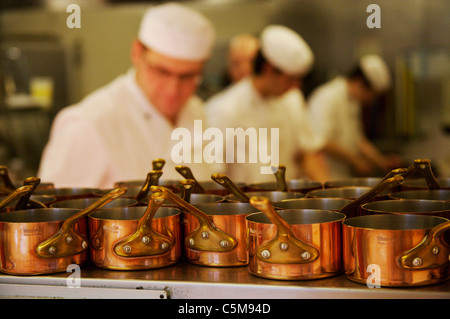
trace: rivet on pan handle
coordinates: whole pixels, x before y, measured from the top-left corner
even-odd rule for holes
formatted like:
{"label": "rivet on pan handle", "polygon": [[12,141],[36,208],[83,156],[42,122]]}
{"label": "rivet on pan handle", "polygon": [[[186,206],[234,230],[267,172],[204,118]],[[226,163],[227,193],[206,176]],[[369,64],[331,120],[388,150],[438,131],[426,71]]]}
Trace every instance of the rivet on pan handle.
{"label": "rivet on pan handle", "polygon": [[96,201],[92,204],[66,219],[63,223],[58,231],[53,236],[37,245],[36,250],[37,255],[43,258],[56,258],[74,255],[82,252],[86,250],[88,246],[88,240],[74,229],[75,224],[82,218],[86,216],[95,210],[100,208],[127,192],[127,188],[124,187],[113,190]]}
{"label": "rivet on pan handle", "polygon": [[167,194],[167,198],[178,205],[182,209],[196,217],[200,224],[200,226],[185,237],[185,244],[188,248],[199,251],[220,252],[227,252],[233,250],[237,245],[236,239],[216,227],[210,217],[197,208],[186,202],[166,188],[161,186],[152,186],[151,189],[154,193],[160,192]]}
{"label": "rivet on pan handle", "polygon": [[264,197],[257,197],[255,196],[250,198],[250,204],[264,213],[277,228],[277,232],[273,239],[259,246],[256,252],[257,258],[265,262],[279,264],[303,264],[315,261],[319,256],[319,251],[314,247],[296,238],[292,232],[288,223],[280,217],[270,202],[268,198]]}
{"label": "rivet on pan handle", "polygon": [[155,232],[152,227],[152,221],[158,209],[164,202],[166,195],[162,193],[153,193],[149,202],[146,210],[139,222],[135,232],[132,234],[122,239],[114,245],[114,252],[121,257],[139,257],[163,255],[169,252],[174,245],[174,240],[165,235]]}
{"label": "rivet on pan handle", "polygon": [[223,174],[211,174],[211,179],[223,187],[232,194],[240,201],[245,202],[249,202],[249,197],[236,185],[229,179],[229,177]]}
{"label": "rivet on pan handle", "polygon": [[285,165],[280,164],[278,167],[277,171],[274,173],[277,183],[277,190],[280,191],[284,191],[284,192],[288,191],[288,189],[285,177],[286,168]]}
{"label": "rivet on pan handle", "polygon": [[450,247],[442,242],[442,239],[444,232],[450,230],[450,221],[446,221],[432,228],[418,245],[400,256],[400,264],[402,268],[414,270],[418,270],[438,268],[447,264],[450,262]]}

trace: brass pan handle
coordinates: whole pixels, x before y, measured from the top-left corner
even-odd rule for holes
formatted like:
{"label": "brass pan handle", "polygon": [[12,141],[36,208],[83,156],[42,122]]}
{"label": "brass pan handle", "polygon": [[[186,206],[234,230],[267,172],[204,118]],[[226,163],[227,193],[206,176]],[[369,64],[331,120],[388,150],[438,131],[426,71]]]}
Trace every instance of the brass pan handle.
{"label": "brass pan handle", "polygon": [[193,179],[196,183],[194,190],[198,193],[205,193],[205,190],[195,178],[190,168],[186,166],[180,165],[179,165],[175,167],[176,171],[182,175],[185,179]]}
{"label": "brass pan handle", "polygon": [[277,232],[274,238],[258,247],[256,254],[257,258],[265,262],[279,264],[303,264],[315,261],[319,256],[319,251],[314,247],[296,238],[292,232],[288,223],[282,219],[270,202],[268,198],[264,197],[257,197],[255,196],[250,198],[250,204],[257,209],[263,212],[277,228]]}
{"label": "brass pan handle", "polygon": [[137,205],[146,205],[147,203],[147,198],[150,191],[150,187],[153,185],[158,185],[158,181],[161,176],[164,173],[160,170],[151,170],[147,175],[146,180],[141,188],[139,192],[136,196],[136,199],[138,203]]}
{"label": "brass pan handle", "polygon": [[15,209],[16,211],[21,210],[23,210],[27,208],[29,200],[30,200],[31,193],[35,190],[40,183],[40,178],[36,177],[30,177],[26,179],[25,179],[23,183],[23,186],[28,185],[32,186],[32,188],[28,193],[21,197],[17,204],[16,205]]}
{"label": "brass pan handle", "polygon": [[425,179],[428,187],[430,189],[440,189],[440,186],[431,168],[431,161],[428,159],[416,159],[407,169],[403,174],[403,176],[405,179],[413,173],[416,172],[420,172]]}
{"label": "brass pan handle", "polygon": [[174,245],[174,240],[153,230],[152,225],[152,221],[158,209],[163,203],[165,199],[165,195],[161,193],[153,193],[144,214],[139,221],[136,231],[132,234],[122,239],[115,244],[113,249],[116,254],[122,257],[139,257],[163,255],[169,252]]}
{"label": "brass pan handle", "polygon": [[194,188],[196,183],[195,180],[191,179],[182,179],[184,180],[180,180],[180,188],[181,198],[188,203],[190,203],[190,197]]}
{"label": "brass pan handle", "polygon": [[359,206],[368,202],[374,198],[379,194],[386,190],[399,185],[403,182],[404,178],[399,175],[395,175],[395,176],[385,179],[381,181],[370,190],[356,199],[347,204],[339,210],[348,217],[354,216],[354,210],[358,209]]}
{"label": "brass pan handle", "polygon": [[81,210],[64,221],[59,230],[53,236],[37,245],[36,250],[37,255],[44,258],[55,258],[73,255],[80,253],[86,250],[88,246],[88,240],[82,235],[75,231],[74,226],[80,219],[86,216],[95,210],[100,208],[127,192],[127,188],[124,187],[113,190],[99,199],[87,207]]}
{"label": "brass pan handle", "polygon": [[158,158],[152,161],[152,169],[155,170],[162,170],[165,164],[166,163],[164,159],[160,158]]}
{"label": "brass pan handle", "polygon": [[249,197],[236,185],[229,179],[229,177],[223,174],[211,174],[211,179],[223,187],[236,197],[239,201],[245,202],[249,202]]}
{"label": "brass pan handle", "polygon": [[216,252],[227,252],[233,250],[237,245],[236,239],[217,228],[209,216],[197,208],[186,202],[166,188],[161,186],[152,186],[151,189],[153,193],[161,192],[167,195],[167,198],[178,205],[182,209],[196,217],[200,224],[200,226],[185,237],[185,245],[194,250]]}
{"label": "brass pan handle", "polygon": [[29,193],[33,190],[33,186],[31,185],[24,185],[26,186],[22,186],[11,192],[11,193],[0,200],[0,209],[3,208],[11,202]]}
{"label": "brass pan handle", "polygon": [[414,270],[431,269],[440,267],[449,263],[450,261],[450,247],[442,241],[443,233],[450,230],[450,221],[446,221],[432,228],[418,245],[403,254],[402,255],[399,260],[402,268]]}
{"label": "brass pan handle", "polygon": [[277,190],[280,191],[287,192],[288,190],[288,189],[285,177],[286,168],[285,165],[280,164],[278,167],[278,170],[274,173],[277,183]]}

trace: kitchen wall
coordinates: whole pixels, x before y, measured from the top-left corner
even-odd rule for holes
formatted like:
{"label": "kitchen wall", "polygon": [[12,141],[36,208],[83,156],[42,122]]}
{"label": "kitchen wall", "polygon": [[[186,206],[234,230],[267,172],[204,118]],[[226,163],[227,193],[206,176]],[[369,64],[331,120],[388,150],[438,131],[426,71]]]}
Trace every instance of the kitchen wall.
{"label": "kitchen wall", "polygon": [[[251,1],[201,0],[182,2],[204,12],[215,24],[218,34],[217,44],[212,58],[208,64],[200,94],[205,98],[221,89],[221,78],[225,65],[225,47],[231,36],[240,32],[258,34],[263,27],[270,23],[284,24],[298,31],[312,47],[316,58],[315,68],[307,80],[304,94],[309,93],[314,87],[336,75],[348,70],[359,55],[366,53],[379,53],[385,57],[395,76],[395,87],[383,109],[372,111],[367,117],[367,125],[371,136],[383,149],[400,151],[406,157],[426,156],[441,162],[439,169],[449,175],[450,147],[449,137],[442,128],[450,126],[449,67],[448,51],[449,47],[450,2],[446,0],[257,0]],[[130,67],[129,52],[131,42],[137,32],[142,13],[152,2],[138,2],[109,4],[103,1],[60,0],[56,1],[32,1],[34,6],[4,9],[0,14],[1,44],[49,41],[62,48],[66,62],[62,70],[66,80],[64,99],[57,108],[76,102],[89,93],[107,83]],[[66,10],[69,3],[79,3],[81,10],[81,28],[68,28],[66,22],[69,14]],[[379,4],[381,23],[380,28],[369,28],[365,22],[371,13],[365,12],[370,4]]]}

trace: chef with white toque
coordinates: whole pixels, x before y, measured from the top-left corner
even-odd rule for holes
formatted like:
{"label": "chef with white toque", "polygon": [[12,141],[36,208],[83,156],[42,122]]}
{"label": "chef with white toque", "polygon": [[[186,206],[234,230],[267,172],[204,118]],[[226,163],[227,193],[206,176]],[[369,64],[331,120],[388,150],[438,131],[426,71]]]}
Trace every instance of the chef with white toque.
{"label": "chef with white toque", "polygon": [[[282,25],[269,25],[263,29],[260,38],[260,48],[254,63],[253,74],[230,86],[209,99],[206,104],[206,110],[208,122],[211,126],[220,128],[225,133],[227,129],[267,129],[268,139],[260,133],[257,143],[238,144],[228,139],[224,142],[224,163],[216,168],[237,182],[255,183],[270,181],[275,181],[273,174],[261,173],[262,162],[250,162],[250,158],[259,156],[261,148],[261,143],[267,146],[270,155],[270,146],[274,142],[270,134],[272,128],[278,129],[279,135],[279,140],[275,142],[278,146],[278,155],[279,164],[286,165],[286,179],[303,178],[320,181],[326,180],[329,176],[320,151],[323,144],[321,138],[316,138],[309,127],[305,113],[303,96],[300,90],[303,77],[311,70],[314,60],[313,53],[308,45],[299,34]],[[245,155],[244,163],[238,163],[239,155]]]}
{"label": "chef with white toque", "polygon": [[[94,92],[78,103],[63,109],[55,118],[48,143],[44,150],[38,174],[42,180],[54,182],[55,187],[85,187],[108,188],[118,181],[131,180],[144,180],[147,174],[152,168],[152,159],[163,158],[167,161],[161,179],[178,179],[182,176],[173,168],[177,163],[171,162],[171,150],[174,143],[171,139],[171,133],[177,126],[193,130],[194,120],[204,120],[203,102],[194,94],[200,82],[204,66],[211,54],[215,39],[215,31],[212,23],[197,11],[177,3],[167,3],[152,7],[144,14],[138,34],[131,47],[131,59],[133,68],[107,85]],[[210,178],[211,172],[206,165],[193,165],[192,170],[198,179]]]}
{"label": "chef with white toque", "polygon": [[360,58],[357,64],[347,76],[339,76],[320,86],[313,91],[308,100],[308,109],[310,113],[311,122],[317,134],[321,134],[326,141],[325,153],[332,180],[343,179],[358,176],[372,176],[376,173],[375,168],[381,169],[383,173],[402,165],[400,158],[395,155],[385,155],[366,137],[362,125],[362,107],[369,105],[390,89],[392,80],[388,67],[383,59],[377,55],[367,55]]}

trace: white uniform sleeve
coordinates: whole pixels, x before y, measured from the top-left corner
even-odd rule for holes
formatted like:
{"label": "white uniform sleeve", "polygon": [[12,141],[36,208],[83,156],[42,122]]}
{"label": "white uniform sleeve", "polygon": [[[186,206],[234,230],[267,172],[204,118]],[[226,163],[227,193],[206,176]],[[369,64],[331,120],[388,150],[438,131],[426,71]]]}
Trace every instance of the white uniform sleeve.
{"label": "white uniform sleeve", "polygon": [[313,94],[308,101],[308,116],[310,120],[311,127],[316,134],[322,136],[325,142],[333,138],[333,128],[336,118],[333,120],[334,116],[332,107],[333,101],[330,101],[327,94],[321,94],[320,90],[313,93]]}
{"label": "white uniform sleeve", "polygon": [[38,175],[43,181],[52,182],[58,187],[101,187],[108,170],[105,163],[108,163],[108,155],[104,147],[99,135],[92,125],[86,120],[71,110],[64,110],[55,120],[51,132],[49,141],[45,148],[42,156]]}
{"label": "white uniform sleeve", "polygon": [[324,146],[324,140],[323,136],[314,130],[312,126],[314,123],[311,122],[307,111],[306,104],[302,92],[296,91],[298,92],[288,92],[285,101],[287,103],[288,115],[284,118],[288,121],[290,121],[297,138],[300,149],[307,151],[313,151],[318,150]]}

